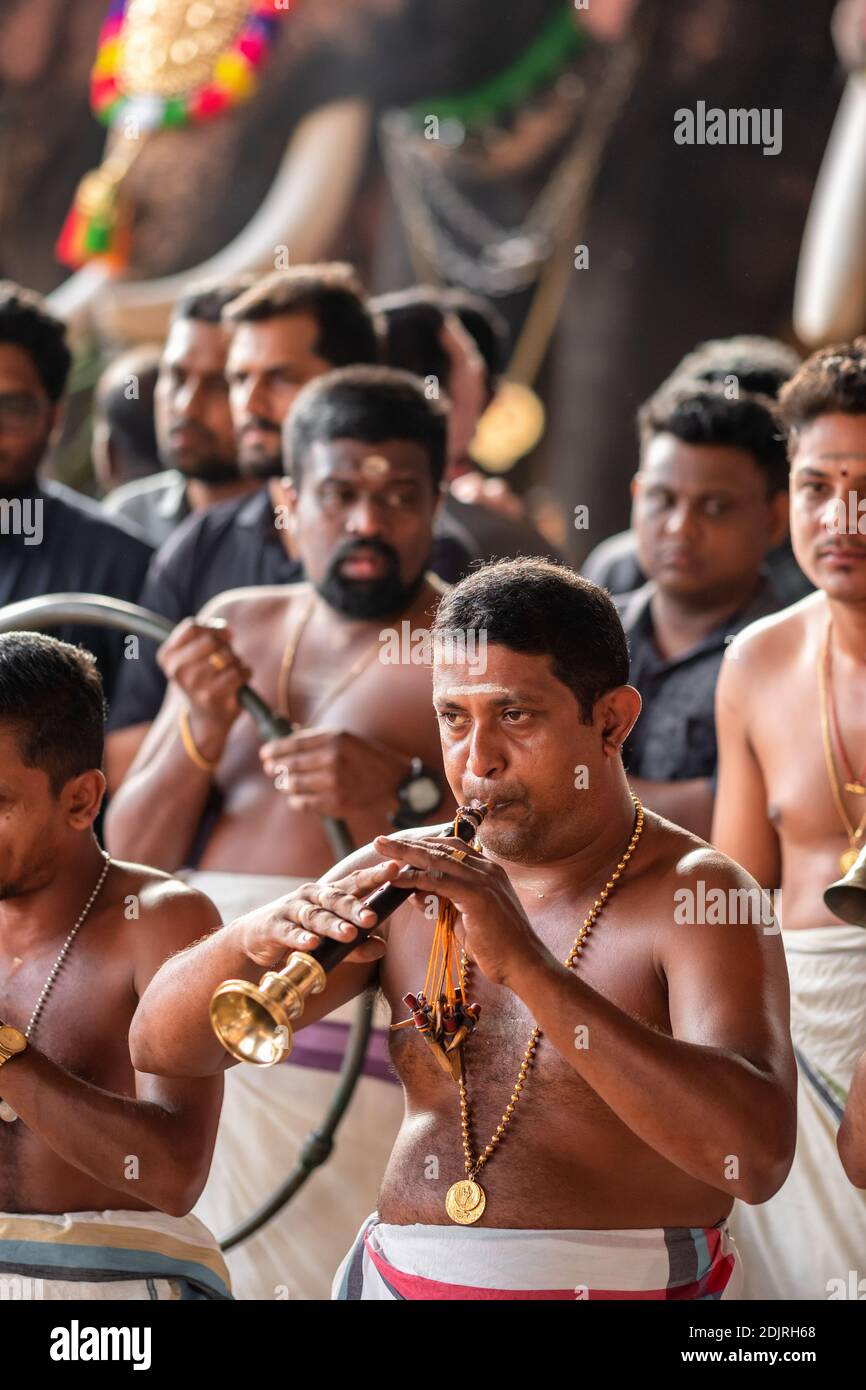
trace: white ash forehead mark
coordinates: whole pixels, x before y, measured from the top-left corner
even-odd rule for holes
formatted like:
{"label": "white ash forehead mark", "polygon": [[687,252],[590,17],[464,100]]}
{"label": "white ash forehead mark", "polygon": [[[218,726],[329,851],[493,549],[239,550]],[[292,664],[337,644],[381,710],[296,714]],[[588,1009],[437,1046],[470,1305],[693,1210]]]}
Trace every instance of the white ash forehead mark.
{"label": "white ash forehead mark", "polygon": [[505,687],[492,684],[474,684],[470,685],[450,687],[443,693],[448,696],[475,694],[493,694],[508,695],[510,691]]}
{"label": "white ash forehead mark", "polygon": [[365,456],[361,462],[360,469],[363,476],[370,478],[378,478],[383,476],[390,471],[391,465],[387,459],[380,455],[373,455]]}

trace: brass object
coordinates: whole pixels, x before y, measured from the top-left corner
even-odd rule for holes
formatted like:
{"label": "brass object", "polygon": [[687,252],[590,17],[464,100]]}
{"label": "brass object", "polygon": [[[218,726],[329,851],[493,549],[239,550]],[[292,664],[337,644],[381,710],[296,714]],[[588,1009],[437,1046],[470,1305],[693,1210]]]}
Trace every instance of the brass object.
{"label": "brass object", "polygon": [[[235,1059],[261,1066],[271,1066],[287,1057],[291,1050],[293,1025],[303,1012],[307,997],[325,990],[329,970],[336,968],[379,925],[411,896],[412,890],[389,883],[381,886],[364,901],[377,918],[375,925],[359,931],[359,939],[345,942],[326,937],[316,949],[316,955],[298,951],[292,953],[283,969],[266,973],[258,984],[243,979],[225,981],[216,989],[210,1003],[210,1020],[216,1036]],[[475,834],[487,813],[487,807],[480,805],[460,807],[454,822],[457,835],[467,841]],[[456,1077],[460,1063],[447,1057],[437,1042],[437,1059],[445,1070]]]}
{"label": "brass object", "polygon": [[829,886],[824,892],[824,903],[834,915],[844,921],[857,926],[866,927],[866,846],[858,854],[854,851],[847,851],[840,860],[843,871],[843,877]]}
{"label": "brass object", "polygon": [[467,1225],[472,1224],[482,1216],[486,1205],[486,1199],[483,1189],[474,1179],[469,1178],[456,1181],[448,1190],[446,1197],[446,1212],[456,1224]]}
{"label": "brass object", "polygon": [[133,96],[182,97],[211,80],[216,55],[230,47],[249,15],[248,0],[148,0],[129,0],[122,36],[122,52],[119,73],[123,93]]}
{"label": "brass object", "polygon": [[326,973],[313,955],[294,951],[283,971],[268,971],[257,985],[245,980],[227,980],[218,987],[211,1000],[210,1017],[213,1029],[222,1044],[236,1060],[262,1066],[271,1066],[285,1059],[291,1052],[293,1036],[292,1024],[303,1012],[307,996],[323,992],[327,981]]}
{"label": "brass object", "polygon": [[469,446],[469,455],[489,473],[500,474],[507,472],[537,445],[544,433],[546,422],[545,408],[537,394],[528,386],[516,381],[505,381],[500,387],[496,395],[480,419],[474,436]]}

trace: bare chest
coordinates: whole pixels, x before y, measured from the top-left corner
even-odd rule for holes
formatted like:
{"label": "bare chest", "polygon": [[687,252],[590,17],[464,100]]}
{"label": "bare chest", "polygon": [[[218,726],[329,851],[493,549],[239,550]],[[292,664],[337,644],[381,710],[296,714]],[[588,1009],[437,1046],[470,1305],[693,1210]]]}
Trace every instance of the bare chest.
{"label": "bare chest", "polygon": [[[806,653],[795,669],[771,680],[757,693],[750,721],[751,738],[766,784],[768,814],[785,849],[817,847],[845,836],[842,813],[855,828],[866,813],[866,791],[854,790],[858,786],[866,788],[866,680],[860,688],[837,677],[821,699],[818,653]],[[832,781],[836,781],[838,794],[834,796]]]}
{"label": "bare chest", "polygon": [[[134,1094],[134,1075],[127,1047],[128,1027],[138,1002],[133,986],[132,965],[116,934],[98,928],[85,940],[86,924],[70,951],[47,996],[30,1037],[32,1044],[52,1061],[89,1083]],[[26,1030],[62,943],[47,951],[17,953],[0,942],[0,1018]]]}
{"label": "bare chest", "polygon": [[[220,816],[201,861],[201,867],[308,876],[325,872],[334,861],[319,817],[290,807],[286,793],[287,771],[278,761],[275,776],[267,776],[262,769],[256,732],[248,717],[240,717],[234,725],[222,759],[217,780],[221,803]],[[328,673],[317,670],[314,681],[306,675],[307,666],[297,666],[285,691],[288,710],[300,731],[312,717],[315,729],[350,734],[407,758],[420,757],[427,766],[441,769],[441,748],[431,700],[429,667],[409,665],[386,666],[375,660],[331,698],[334,684]],[[338,760],[334,768],[346,800],[355,805],[345,817],[355,843],[361,845],[389,828],[382,815],[381,800],[372,805],[377,789],[341,772]],[[278,707],[279,661],[255,683],[274,708]],[[323,756],[337,760],[346,753],[336,743]]]}

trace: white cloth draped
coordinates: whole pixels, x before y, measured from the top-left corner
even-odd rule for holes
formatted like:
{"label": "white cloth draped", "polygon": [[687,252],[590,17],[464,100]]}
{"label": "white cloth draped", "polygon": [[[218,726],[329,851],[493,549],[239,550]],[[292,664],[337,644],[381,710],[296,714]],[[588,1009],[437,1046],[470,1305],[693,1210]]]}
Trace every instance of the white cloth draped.
{"label": "white cloth draped", "polygon": [[798,1123],[796,1152],[791,1172],[779,1192],[760,1207],[736,1203],[730,1224],[744,1261],[746,1299],[819,1300],[840,1296],[838,1289],[849,1286],[850,1271],[866,1276],[866,1192],[851,1185],[838,1158],[836,1138],[856,1062],[866,1048],[866,931],[858,927],[837,925],[783,932],[791,989],[791,1029],[798,1062]]}

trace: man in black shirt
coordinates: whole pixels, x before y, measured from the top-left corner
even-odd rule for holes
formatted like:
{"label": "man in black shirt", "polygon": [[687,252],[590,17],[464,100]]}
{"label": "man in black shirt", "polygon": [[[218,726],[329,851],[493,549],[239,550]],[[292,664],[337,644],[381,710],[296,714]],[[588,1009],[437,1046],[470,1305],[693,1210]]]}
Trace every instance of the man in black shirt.
{"label": "man in black shirt", "polygon": [[640,410],[641,464],[633,483],[633,519],[641,570],[651,578],[642,587],[616,600],[631,651],[630,683],[642,694],[642,713],[626,743],[623,756],[631,785],[648,807],[705,837],[710,833],[717,755],[714,707],[715,685],[727,642],[746,625],[785,606],[763,568],[766,553],[786,535],[788,467],[784,443],[767,397],[744,393],[731,400],[724,386],[684,382],[662,388]]}
{"label": "man in black shirt", "polygon": [[[260,491],[218,506],[184,520],[153,560],[139,602],[176,622],[197,613],[210,599],[226,590],[255,584],[290,583],[303,577],[287,531],[278,527],[283,467],[281,428],[302,386],[336,366],[376,363],[379,353],[376,327],[361,287],[346,264],[301,266],[265,277],[227,306],[226,319],[232,329],[226,371],[241,474],[262,481]],[[162,702],[167,684],[155,660],[155,644],[141,642],[140,659],[129,667],[110,707],[107,745],[114,768],[128,768]]]}
{"label": "man in black shirt", "polygon": [[[730,392],[734,389],[760,394],[775,399],[781,387],[796,371],[800,364],[799,353],[782,341],[759,335],[738,335],[730,338],[709,340],[700,344],[683,358],[655,394],[683,380],[722,384]],[[633,528],[609,537],[596,545],[580,566],[581,574],[615,595],[635,590],[647,580],[639,565],[636,534]],[[777,593],[785,604],[791,604],[806,596],[813,588],[794,558],[787,535],[782,544],[768,553],[766,567]]]}
{"label": "man in black shirt", "polygon": [[136,525],[155,549],[163,545],[186,516],[250,493],[258,483],[240,476],[237,461],[237,449],[229,406],[225,368],[230,333],[220,319],[224,308],[250,286],[251,277],[243,275],[191,286],[175,306],[160,362],[151,408],[161,471],[117,489],[103,501],[103,508],[113,516],[120,516]]}
{"label": "man in black shirt", "polygon": [[[8,282],[0,286],[0,606],[54,592],[83,590],[132,601],[136,600],[152,552],[133,527],[106,518],[97,504],[57,483],[37,480],[37,469],[46,456],[61,415],[61,403],[72,362],[63,324],[48,313],[39,297]],[[124,635],[103,629],[67,625],[52,630],[57,638],[84,646],[96,656],[107,695],[111,695],[124,655]]]}

